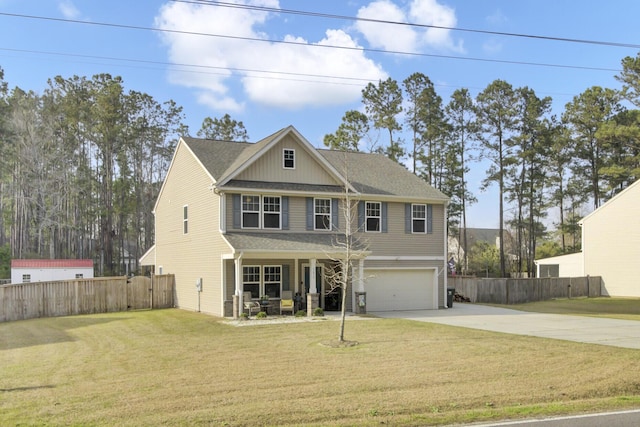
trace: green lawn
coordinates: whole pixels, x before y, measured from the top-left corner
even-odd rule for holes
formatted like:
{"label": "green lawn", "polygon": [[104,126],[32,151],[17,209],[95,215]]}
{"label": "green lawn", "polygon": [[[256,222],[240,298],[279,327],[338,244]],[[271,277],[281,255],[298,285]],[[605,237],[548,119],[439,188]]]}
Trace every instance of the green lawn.
{"label": "green lawn", "polygon": [[388,319],[347,320],[346,338],[360,343],[356,347],[334,348],[320,345],[338,336],[338,321],[332,320],[285,324],[268,324],[250,320],[259,326],[235,327],[207,315],[177,310],[158,310],[32,320],[0,324],[0,425],[155,425],[255,426],[259,425],[342,426],[404,426],[433,425],[636,407],[640,407],[640,351],[494,333],[425,323]]}

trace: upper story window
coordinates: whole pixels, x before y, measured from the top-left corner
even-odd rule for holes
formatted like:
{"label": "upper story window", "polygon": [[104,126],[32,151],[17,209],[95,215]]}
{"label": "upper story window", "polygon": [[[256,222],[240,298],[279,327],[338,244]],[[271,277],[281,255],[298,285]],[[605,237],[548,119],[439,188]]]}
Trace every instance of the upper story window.
{"label": "upper story window", "polygon": [[288,169],[295,169],[295,150],[293,149],[285,149],[287,148],[283,149],[283,168]]}
{"label": "upper story window", "polygon": [[260,196],[254,195],[242,195],[242,228],[260,228],[259,216],[260,218]]}
{"label": "upper story window", "polygon": [[280,197],[275,196],[263,196],[263,227],[265,228],[280,229],[281,227],[280,218],[281,220],[281,201]]}
{"label": "upper story window", "polygon": [[412,233],[426,233],[426,221],[427,217],[426,212],[426,204],[412,204]]}
{"label": "upper story window", "polygon": [[365,231],[370,232],[381,232],[381,202],[366,202],[365,207]]}
{"label": "upper story window", "polygon": [[183,208],[183,234],[187,234],[188,232],[188,205],[184,205]]}
{"label": "upper story window", "polygon": [[314,199],[314,226],[315,230],[329,230],[331,227],[331,199]]}

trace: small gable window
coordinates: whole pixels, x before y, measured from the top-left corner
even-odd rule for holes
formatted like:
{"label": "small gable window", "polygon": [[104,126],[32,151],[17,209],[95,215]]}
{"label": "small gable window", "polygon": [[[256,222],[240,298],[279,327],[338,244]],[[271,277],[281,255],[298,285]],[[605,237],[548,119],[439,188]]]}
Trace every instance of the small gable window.
{"label": "small gable window", "polygon": [[285,149],[287,148],[283,149],[283,168],[288,169],[295,169],[295,150],[293,149]]}
{"label": "small gable window", "polygon": [[365,213],[365,231],[370,232],[381,232],[380,224],[381,225],[381,202],[366,202]]}
{"label": "small gable window", "polygon": [[188,205],[184,205],[186,206],[183,206],[183,234],[188,234]]}
{"label": "small gable window", "polygon": [[242,195],[242,228],[259,228],[260,225],[259,221],[260,211],[260,196],[254,195]]}

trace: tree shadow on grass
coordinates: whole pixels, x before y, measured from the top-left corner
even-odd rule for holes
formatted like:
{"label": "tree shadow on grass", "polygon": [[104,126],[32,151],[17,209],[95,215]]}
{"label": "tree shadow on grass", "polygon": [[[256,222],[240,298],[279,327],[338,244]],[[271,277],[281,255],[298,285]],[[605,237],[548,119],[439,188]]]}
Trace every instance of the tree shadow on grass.
{"label": "tree shadow on grass", "polygon": [[53,385],[43,385],[41,386],[26,386],[22,387],[6,388],[0,388],[0,392],[13,392],[28,391],[40,389],[51,389],[57,387]]}
{"label": "tree shadow on grass", "polygon": [[50,344],[75,341],[76,339],[68,333],[69,330],[86,327],[104,324],[116,321],[126,320],[128,318],[123,318],[84,316],[68,316],[64,317],[33,319],[12,322],[0,323],[0,351]]}

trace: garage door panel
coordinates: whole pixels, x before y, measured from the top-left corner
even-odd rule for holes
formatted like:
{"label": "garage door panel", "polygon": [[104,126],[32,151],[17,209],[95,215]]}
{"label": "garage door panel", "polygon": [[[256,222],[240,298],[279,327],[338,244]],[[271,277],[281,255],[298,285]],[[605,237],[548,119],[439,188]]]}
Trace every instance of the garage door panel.
{"label": "garage door panel", "polygon": [[434,302],[434,275],[433,270],[376,270],[372,269],[365,272],[366,279],[365,290],[367,294],[367,311],[375,311],[419,310],[437,308]]}

